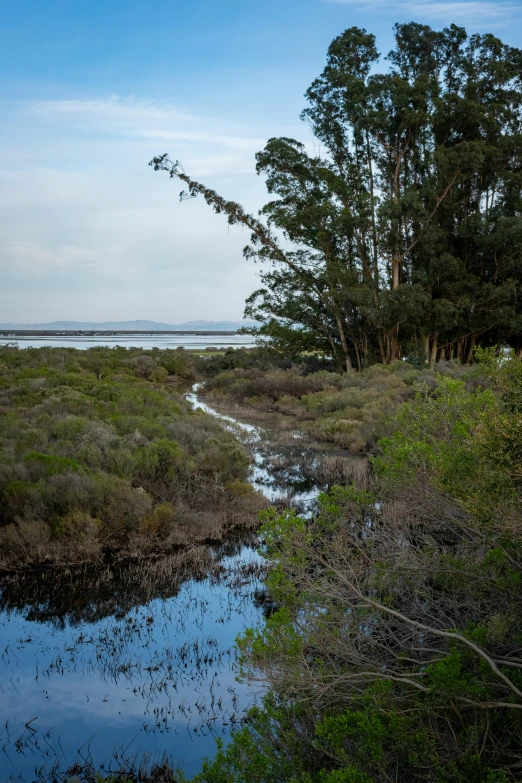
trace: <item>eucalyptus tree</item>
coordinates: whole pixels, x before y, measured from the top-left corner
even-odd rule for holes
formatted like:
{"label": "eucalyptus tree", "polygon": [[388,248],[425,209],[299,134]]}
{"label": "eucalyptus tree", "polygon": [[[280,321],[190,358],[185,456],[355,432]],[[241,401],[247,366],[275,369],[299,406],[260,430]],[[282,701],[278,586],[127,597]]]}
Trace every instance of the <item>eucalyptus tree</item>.
{"label": "eucalyptus tree", "polygon": [[521,95],[522,53],[489,34],[468,37],[464,29],[453,25],[439,32],[414,22],[395,26],[395,48],[388,54],[388,69],[379,72],[380,60],[374,36],[358,28],[348,29],[330,44],[325,69],[306,92],[308,104],[302,115],[319,143],[319,152],[310,153],[302,142],[288,138],[272,138],[257,156],[257,173],[264,175],[271,197],[257,218],[191,178],[165,155],[153,159],[150,164],[187,183],[189,196],[202,195],[216,212],[225,212],[231,224],[244,224],[252,231],[252,241],[244,252],[269,264],[261,276],[263,286],[247,300],[246,314],[264,322],[259,331],[286,348],[318,348],[334,355],[346,369],[376,360],[388,363],[413,349],[430,361],[453,356],[469,361],[475,345],[509,338],[516,348],[522,346],[520,297],[522,231],[520,186],[522,174]]}

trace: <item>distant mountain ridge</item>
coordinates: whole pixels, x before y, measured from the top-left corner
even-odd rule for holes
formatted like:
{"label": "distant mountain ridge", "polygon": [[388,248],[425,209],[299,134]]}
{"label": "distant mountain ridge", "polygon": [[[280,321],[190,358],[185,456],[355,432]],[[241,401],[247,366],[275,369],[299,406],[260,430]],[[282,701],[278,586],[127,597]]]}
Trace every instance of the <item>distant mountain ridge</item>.
{"label": "distant mountain ridge", "polygon": [[242,328],[258,325],[255,321],[212,321],[200,320],[184,322],[180,324],[170,324],[145,320],[123,321],[90,322],[68,321],[64,320],[41,324],[0,323],[0,330],[12,330],[75,331],[109,330],[140,331],[182,331],[186,330],[195,331],[236,331]]}

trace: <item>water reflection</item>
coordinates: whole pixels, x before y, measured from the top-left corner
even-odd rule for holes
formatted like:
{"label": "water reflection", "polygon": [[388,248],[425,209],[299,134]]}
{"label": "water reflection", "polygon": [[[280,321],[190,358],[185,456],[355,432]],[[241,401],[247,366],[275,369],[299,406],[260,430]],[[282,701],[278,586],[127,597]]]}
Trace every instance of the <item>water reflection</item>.
{"label": "water reflection", "polygon": [[253,546],[255,536],[238,534],[217,547],[201,546],[153,560],[138,560],[134,562],[109,562],[103,567],[80,566],[70,570],[60,570],[58,579],[55,570],[30,571],[16,575],[6,575],[2,581],[0,591],[0,610],[8,614],[12,611],[18,611],[29,621],[52,624],[57,628],[95,622],[109,616],[120,618],[137,606],[142,606],[156,598],[167,599],[172,598],[187,579],[202,579],[209,576],[216,580],[228,572],[223,559],[237,557],[246,545]]}
{"label": "water reflection", "polygon": [[252,458],[251,481],[275,506],[296,508],[302,515],[310,515],[313,511],[319,493],[335,483],[353,483],[364,485],[368,477],[368,458],[353,455],[329,443],[320,443],[309,438],[303,433],[290,430],[282,426],[281,413],[268,416],[262,426],[256,426],[241,419],[241,414],[248,415],[247,409],[234,411],[234,416],[215,407],[199,396],[202,384],[197,383],[186,397],[196,410],[202,410],[218,419],[224,427],[234,433],[250,451]]}
{"label": "water reflection", "polygon": [[[199,769],[202,755],[214,753],[214,736],[227,736],[256,696],[250,689],[236,681],[234,639],[245,626],[257,624],[262,616],[260,558],[251,547],[240,546],[235,554],[213,551],[205,578],[187,580],[180,564],[161,562],[150,568],[139,566],[113,571],[108,567],[100,577],[84,572],[78,581],[71,576],[58,581],[49,574],[34,582],[34,577],[12,578],[3,584],[1,598],[0,696],[2,707],[0,779],[49,779],[53,769],[68,767],[76,760],[99,767],[112,761],[118,766],[143,752],[158,757],[166,753],[190,775]],[[206,563],[199,561],[202,573]]]}
{"label": "water reflection", "polygon": [[[198,548],[153,561],[107,565],[100,569],[34,573],[4,578],[0,584],[0,774],[1,780],[51,780],[56,770],[64,770],[76,762],[97,769],[120,769],[146,757],[160,761],[164,754],[190,776],[200,769],[202,757],[214,754],[216,735],[226,739],[258,695],[246,683],[238,683],[234,640],[245,628],[257,625],[272,608],[266,604],[261,578],[263,565],[252,542],[238,537],[217,548]],[[194,406],[218,417],[225,427],[235,431],[253,455],[251,480],[276,505],[292,504],[305,514],[311,513],[318,491],[334,481],[349,482],[355,472],[368,469],[366,463],[278,429],[277,423],[263,429],[216,411],[199,398],[197,386],[187,396]]]}

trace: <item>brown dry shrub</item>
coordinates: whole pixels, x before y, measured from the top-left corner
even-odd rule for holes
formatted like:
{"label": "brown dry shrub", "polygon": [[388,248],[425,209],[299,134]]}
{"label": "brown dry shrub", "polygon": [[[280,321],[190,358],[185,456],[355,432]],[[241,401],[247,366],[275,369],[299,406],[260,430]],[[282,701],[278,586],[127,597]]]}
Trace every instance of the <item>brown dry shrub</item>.
{"label": "brown dry shrub", "polygon": [[8,564],[42,562],[48,559],[51,530],[46,524],[38,520],[28,519],[17,519],[15,523],[10,524],[0,529],[0,566],[6,568]]}
{"label": "brown dry shrub", "polygon": [[363,452],[367,446],[367,439],[362,436],[360,429],[361,422],[353,419],[324,419],[315,423],[309,433],[319,441],[334,442],[354,453]]}
{"label": "brown dry shrub", "polygon": [[134,371],[136,377],[143,378],[149,378],[157,366],[156,362],[149,355],[143,355],[136,357],[134,357],[128,362]]}
{"label": "brown dry shrub", "polygon": [[114,482],[110,492],[104,503],[100,513],[104,526],[104,533],[107,537],[120,536],[126,531],[137,530],[141,520],[151,512],[153,505],[153,500],[143,487],[134,488],[128,485],[124,480]]}
{"label": "brown dry shrub", "polygon": [[61,549],[64,556],[67,555],[69,560],[95,560],[101,555],[101,546],[99,538],[102,522],[89,514],[81,511],[73,511],[60,521],[58,532],[59,550]]}

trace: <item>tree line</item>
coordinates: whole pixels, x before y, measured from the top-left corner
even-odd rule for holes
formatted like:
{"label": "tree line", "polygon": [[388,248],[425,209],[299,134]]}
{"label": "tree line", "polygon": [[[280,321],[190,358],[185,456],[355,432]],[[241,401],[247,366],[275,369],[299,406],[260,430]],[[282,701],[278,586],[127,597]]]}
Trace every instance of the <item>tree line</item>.
{"label": "tree line", "polygon": [[324,70],[306,92],[307,106],[302,114],[317,140],[313,154],[302,142],[287,137],[271,138],[257,157],[257,172],[265,177],[270,200],[256,217],[192,178],[165,154],[153,159],[150,165],[184,182],[188,189],[180,197],[201,195],[216,212],[226,214],[229,223],[245,225],[252,233],[244,255],[266,262],[261,274],[262,286],[247,299],[245,315],[262,322],[256,333],[269,338],[274,346],[292,351],[320,351],[335,358],[340,368],[348,370],[413,355],[429,363],[454,358],[471,362],[475,348],[507,342],[519,352],[522,348],[522,312],[520,303],[522,230],[521,50],[507,45],[491,34],[471,35],[454,24],[440,31],[413,22],[395,25],[395,45],[383,65],[373,34],[353,26],[331,42]]}

